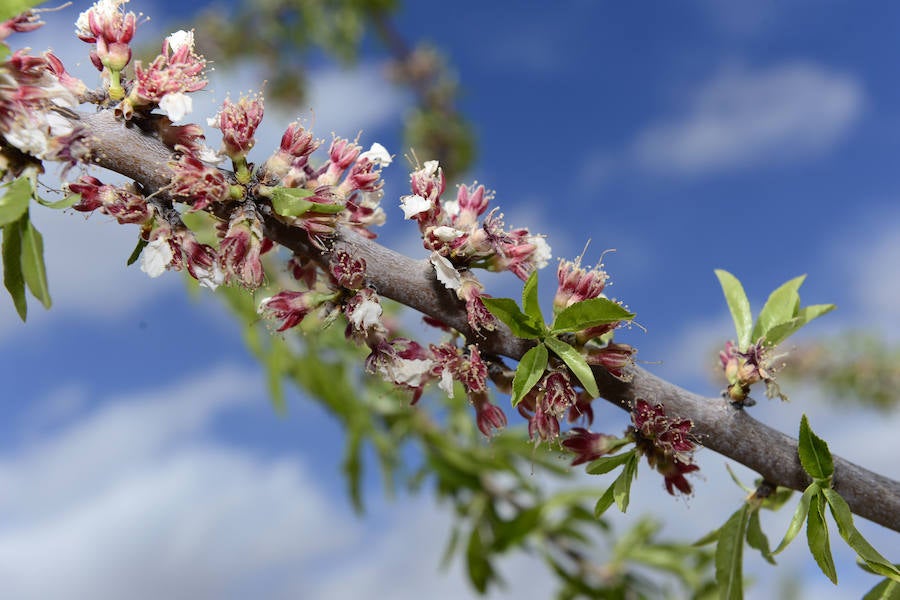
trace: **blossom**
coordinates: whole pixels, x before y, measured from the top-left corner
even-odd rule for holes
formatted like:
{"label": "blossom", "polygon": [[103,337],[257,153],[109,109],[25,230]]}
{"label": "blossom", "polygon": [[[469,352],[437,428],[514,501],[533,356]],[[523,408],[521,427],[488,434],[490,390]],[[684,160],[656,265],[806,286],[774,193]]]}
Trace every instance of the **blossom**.
{"label": "blossom", "polygon": [[381,317],[383,310],[378,296],[376,292],[370,288],[362,288],[345,304],[344,311],[347,317],[349,323],[355,332],[365,334],[368,330],[381,327]]}
{"label": "blossom", "polygon": [[302,292],[288,291],[282,291],[272,296],[265,298],[259,304],[258,313],[265,318],[280,320],[281,324],[276,331],[284,331],[299,324],[308,314],[326,302],[337,297],[333,294],[325,294],[309,291]]}
{"label": "blossom", "polygon": [[167,269],[174,259],[174,254],[169,240],[163,237],[160,237],[149,242],[143,250],[141,257],[141,270],[146,273],[152,278],[159,277]]}
{"label": "blossom", "polygon": [[478,393],[471,395],[470,399],[476,411],[476,424],[479,430],[487,437],[491,437],[493,430],[500,430],[507,426],[507,418],[504,412],[497,406],[490,402],[486,391]]}
{"label": "blossom", "polygon": [[261,95],[254,98],[241,97],[237,103],[232,103],[229,98],[224,101],[222,108],[216,116],[208,121],[211,126],[220,129],[223,137],[223,147],[226,154],[233,159],[244,157],[255,144],[255,132],[261,121],[264,113],[264,104]]}
{"label": "blossom", "polygon": [[218,169],[208,166],[189,148],[177,145],[176,149],[181,152],[177,159],[170,161],[169,165],[173,172],[170,193],[174,196],[185,197],[194,210],[202,210],[213,203],[225,200],[229,194],[229,185],[224,176]]}
{"label": "blossom", "polygon": [[253,204],[248,202],[233,212],[219,245],[219,256],[218,263],[225,281],[231,282],[235,280],[248,289],[256,289],[262,285],[265,274],[261,258],[264,240],[262,226]]}
{"label": "blossom", "polygon": [[574,261],[560,260],[557,270],[558,286],[553,302],[554,312],[559,312],[571,305],[584,300],[603,297],[603,291],[610,276],[603,269],[603,265],[599,263],[591,269],[585,269],[580,266],[580,258]]}
{"label": "blossom", "polygon": [[689,434],[693,425],[690,420],[668,417],[662,404],[651,405],[643,399],[637,399],[632,412],[634,426],[631,430],[631,435],[635,440],[637,450],[646,457],[649,464],[664,476],[666,489],[672,495],[675,489],[688,495],[691,491],[690,485],[684,477],[686,473],[697,471],[699,467],[693,463],[693,455],[696,445]]}
{"label": "blossom", "polygon": [[404,218],[408,220],[431,209],[433,205],[427,199],[418,195],[414,194],[401,197],[401,208],[404,213]]}
{"label": "blossom", "polygon": [[458,290],[462,284],[461,275],[449,260],[436,252],[433,252],[429,259],[434,268],[437,279],[448,289],[453,290]]}
{"label": "blossom", "polygon": [[618,440],[614,436],[598,433],[593,433],[581,427],[577,427],[570,430],[569,435],[561,442],[564,449],[576,455],[572,462],[572,466],[576,466],[584,463],[591,462],[609,453],[615,446],[612,442]]}
{"label": "blossom", "polygon": [[373,163],[384,167],[389,166],[393,159],[384,146],[376,142],[372,144],[369,150],[364,152],[359,155],[359,160],[367,159]]}

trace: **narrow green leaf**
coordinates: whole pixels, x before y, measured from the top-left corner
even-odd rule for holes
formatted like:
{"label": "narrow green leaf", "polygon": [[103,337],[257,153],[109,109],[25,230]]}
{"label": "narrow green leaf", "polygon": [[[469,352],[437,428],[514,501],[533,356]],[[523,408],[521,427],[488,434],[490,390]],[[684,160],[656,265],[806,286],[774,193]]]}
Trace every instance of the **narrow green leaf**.
{"label": "narrow green leaf", "polygon": [[21,177],[4,186],[5,192],[0,198],[0,228],[12,223],[18,221],[27,211],[32,194],[32,188],[31,181],[26,177]]}
{"label": "narrow green leaf", "polygon": [[692,543],[691,546],[697,547],[701,547],[712,543],[718,540],[721,530],[721,528],[712,531],[707,534],[701,538]]}
{"label": "narrow green leaf", "polygon": [[544,323],[543,315],[540,308],[538,294],[538,273],[535,269],[531,274],[526,281],[523,288],[522,297],[522,309],[525,314],[538,323]]}
{"label": "narrow green leaf", "polygon": [[715,556],[716,573],[715,577],[720,599],[735,600],[743,598],[742,555],[750,508],[745,502],[726,522],[719,531],[718,541]]}
{"label": "narrow green leaf", "polygon": [[715,273],[720,283],[735,325],[739,350],[746,350],[751,341],[751,333],[753,325],[750,307],[746,294],[739,280],[729,272],[721,269],[716,269]]}
{"label": "narrow green leaf", "polygon": [[588,464],[586,468],[586,473],[593,475],[598,475],[607,473],[624,464],[635,455],[634,449],[629,451],[612,456],[601,457]]}
{"label": "narrow green leaf", "polygon": [[542,323],[538,323],[531,317],[522,312],[514,300],[509,298],[483,298],[482,300],[485,306],[492,314],[506,325],[515,336],[528,339],[538,339],[544,335],[544,327]]}
{"label": "narrow green leaf", "polygon": [[826,442],[814,434],[809,426],[805,413],[801,419],[799,434],[799,441],[798,450],[800,461],[804,469],[813,479],[821,482],[829,479],[833,475],[834,469],[833,460]]}
{"label": "narrow green leaf", "polygon": [[751,512],[747,526],[747,542],[750,547],[759,551],[764,559],[773,565],[776,564],[772,556],[768,539],[761,527],[759,515],[759,510],[751,508]]}
{"label": "narrow green leaf", "polygon": [[346,207],[342,204],[318,203],[306,199],[314,195],[313,191],[302,188],[275,187],[272,196],[272,207],[278,215],[297,217],[309,212],[332,214],[339,213]]}
{"label": "narrow green leaf", "polygon": [[635,316],[617,303],[606,298],[594,298],[575,303],[564,309],[557,315],[551,328],[552,333],[572,332],[579,331],[592,327],[622,321],[632,320]]}
{"label": "narrow green leaf", "polygon": [[578,379],[589,395],[594,398],[600,395],[591,367],[587,363],[582,355],[572,346],[552,336],[548,336],[544,341],[549,349],[560,357]]}
{"label": "narrow green leaf", "polygon": [[477,591],[482,594],[486,592],[488,583],[493,576],[493,569],[487,557],[486,549],[482,541],[478,528],[476,527],[470,536],[466,551],[466,558],[469,576],[470,580]]}
{"label": "narrow green leaf", "polygon": [[834,489],[823,489],[824,497],[828,503],[832,515],[838,527],[839,533],[846,543],[850,546],[872,571],[900,583],[900,570],[883,556],[873,547],[868,542],[855,527],[850,509],[847,503]]}
{"label": "narrow green leaf", "polygon": [[22,272],[26,283],[33,296],[41,302],[45,308],[50,308],[51,302],[43,253],[43,238],[28,218],[27,212],[21,225],[22,231]]}
{"label": "narrow green leaf", "polygon": [[884,579],[863,596],[863,600],[900,600],[900,583],[898,583],[889,579]]}
{"label": "narrow green leaf", "polygon": [[803,275],[787,281],[771,293],[766,303],[758,316],[752,332],[751,343],[768,334],[771,328],[794,318],[799,310],[800,300],[798,291],[807,275]]}
{"label": "narrow green leaf", "polygon": [[22,238],[20,221],[7,224],[3,227],[2,256],[4,285],[12,298],[16,310],[23,322],[27,319],[27,305],[25,293],[25,282],[22,271]]}
{"label": "narrow green leaf", "polygon": [[614,498],[618,508],[622,513],[626,512],[630,499],[630,489],[637,472],[637,464],[638,460],[636,454],[632,454],[630,458],[626,463],[621,473],[614,483]]}
{"label": "narrow green leaf", "polygon": [[817,494],[812,500],[807,521],[807,537],[809,548],[816,562],[824,574],[836,585],[838,580],[830,548],[829,535],[824,516],[824,505],[825,499],[823,495]]}
{"label": "narrow green leaf", "polygon": [[38,197],[36,199],[39,204],[48,208],[59,210],[61,210],[69,208],[81,200],[81,195],[76,193],[67,196],[60,200],[54,202],[50,202]]}
{"label": "narrow green leaf", "polygon": [[538,383],[547,367],[548,359],[548,355],[547,348],[542,344],[538,344],[525,353],[519,363],[514,377],[513,384],[512,406],[515,407],[534,386]]}
{"label": "narrow green leaf", "polygon": [[771,554],[776,555],[782,552],[793,540],[799,532],[807,518],[811,499],[818,494],[821,488],[815,482],[809,485],[801,496],[794,514],[787,531],[783,539],[776,549]]}
{"label": "narrow green leaf", "polygon": [[453,527],[451,534],[441,558],[440,565],[440,570],[445,570],[449,568],[451,563],[452,558],[455,553],[458,546],[461,535],[461,530],[458,525]]}
{"label": "narrow green leaf", "polygon": [[130,266],[138,260],[143,250],[149,243],[140,236],[134,249],[128,259],[127,258],[126,266]]}
{"label": "narrow green leaf", "polygon": [[614,485],[610,485],[605,491],[598,500],[595,506],[594,511],[595,517],[599,519],[614,502]]}
{"label": "narrow green leaf", "polygon": [[0,4],[0,21],[4,21],[23,13],[32,8],[37,6],[47,0],[4,0],[2,4]]}

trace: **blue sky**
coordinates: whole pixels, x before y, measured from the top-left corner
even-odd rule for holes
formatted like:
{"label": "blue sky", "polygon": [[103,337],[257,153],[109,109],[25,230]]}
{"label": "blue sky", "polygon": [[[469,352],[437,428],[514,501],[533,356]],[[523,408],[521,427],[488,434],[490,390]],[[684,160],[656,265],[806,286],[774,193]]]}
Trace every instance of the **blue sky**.
{"label": "blue sky", "polygon": [[[615,283],[609,292],[628,304],[648,331],[625,334],[651,370],[702,393],[715,394],[718,386],[705,376],[713,348],[730,335],[730,321],[712,271],[721,266],[740,276],[757,309],[773,287],[802,272],[810,275],[801,293],[807,303],[836,302],[840,310],[812,326],[812,335],[867,328],[896,341],[900,332],[900,214],[895,163],[900,143],[898,5],[842,2],[696,2],[514,4],[410,2],[397,17],[398,28],[411,40],[428,39],[449,54],[464,90],[461,108],[476,126],[481,160],[469,176],[494,189],[509,223],[548,234],[556,257],[574,257],[592,239],[585,261],[594,262],[605,248],[617,249],[605,261]],[[0,595],[7,597],[243,597],[260,590],[273,597],[461,598],[470,594],[457,566],[446,576],[435,575],[449,522],[428,496],[384,501],[377,485],[370,486],[371,514],[362,521],[352,514],[339,476],[340,432],[323,412],[294,395],[285,419],[270,410],[262,378],[227,314],[208,296],[190,300],[177,273],[153,280],[124,264],[137,233],[97,215],[58,214],[35,207],[33,217],[44,235],[54,309],[33,308],[28,325],[18,323],[10,302],[0,314],[0,411]],[[369,43],[360,66],[352,72],[317,64],[310,100],[318,136],[363,134],[362,143],[379,141],[400,157],[399,124],[410,100],[380,77],[383,54]],[[900,417],[816,402],[812,389],[791,389],[790,405],[762,401],[753,414],[792,434],[803,411],[837,453],[896,478]],[[660,479],[644,469],[631,513],[660,507],[676,517],[665,532],[691,540],[725,519],[741,500],[717,455],[701,452],[704,476],[687,502],[660,495]],[[830,586],[796,543],[783,558],[817,597],[859,596],[874,580],[860,577],[846,553],[839,555],[840,592]],[[420,252],[414,228],[403,222],[397,199],[408,182],[402,159],[387,169],[385,242],[410,253]],[[234,71],[218,66],[196,112],[200,123],[226,95],[258,88],[263,77],[250,63]],[[77,2],[36,35],[13,38],[12,45],[51,46],[66,60],[84,47],[68,35],[85,2]],[[523,557],[503,565],[512,594],[546,589],[548,576]],[[310,114],[304,107],[268,111],[255,157],[264,158],[289,120]],[[165,4],[131,4],[153,18],[138,31],[144,40],[167,33]],[[751,561],[761,598],[789,569],[771,571]],[[871,525],[864,530],[884,553],[897,545],[893,535]],[[624,414],[603,410],[607,431],[624,428]],[[491,293],[515,295],[512,279],[496,278]],[[553,268],[542,273],[545,298],[552,294]],[[778,538],[788,515],[770,525],[770,538]],[[93,76],[82,53],[81,76]]]}

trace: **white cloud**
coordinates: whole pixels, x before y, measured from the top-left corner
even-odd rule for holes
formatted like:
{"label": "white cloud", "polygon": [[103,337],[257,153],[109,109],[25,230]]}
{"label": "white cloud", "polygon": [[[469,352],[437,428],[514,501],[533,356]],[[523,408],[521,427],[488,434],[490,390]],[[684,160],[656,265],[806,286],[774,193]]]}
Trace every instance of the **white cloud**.
{"label": "white cloud", "polygon": [[639,166],[651,171],[680,174],[696,174],[743,167],[778,160],[796,160],[821,155],[842,141],[863,112],[865,95],[862,85],[849,74],[836,72],[812,63],[796,62],[756,71],[741,68],[725,70],[700,87],[684,114],[649,126],[637,135],[632,147],[633,158]]}
{"label": "white cloud", "polygon": [[872,215],[877,224],[869,223],[857,230],[852,232],[840,254],[857,306],[858,315],[868,326],[877,327],[882,334],[894,340],[900,332],[900,280],[895,276],[900,249],[900,219],[897,214]]}
{"label": "white cloud", "polygon": [[248,590],[266,589],[268,576],[282,586],[308,575],[308,561],[347,543],[347,530],[335,509],[296,459],[266,460],[213,440],[209,430],[216,418],[258,397],[263,386],[258,376],[232,366],[211,370],[201,377],[137,395],[111,399],[94,412],[75,420],[55,436],[37,439],[0,457],[0,478],[4,491],[0,502],[0,596],[20,598],[153,598],[238,597]]}

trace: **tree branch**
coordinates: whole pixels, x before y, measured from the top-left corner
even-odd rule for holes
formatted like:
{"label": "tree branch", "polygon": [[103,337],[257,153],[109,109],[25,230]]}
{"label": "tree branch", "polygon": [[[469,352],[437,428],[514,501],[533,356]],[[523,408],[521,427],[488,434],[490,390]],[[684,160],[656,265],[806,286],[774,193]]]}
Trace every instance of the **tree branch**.
{"label": "tree branch", "polygon": [[[723,398],[709,398],[694,394],[661,379],[639,367],[634,367],[631,382],[620,381],[601,368],[594,369],[601,396],[628,412],[637,398],[664,405],[668,414],[693,420],[693,432],[700,444],[754,470],[768,481],[797,490],[803,490],[811,481],[800,465],[796,440],[761,423]],[[482,336],[468,327],[464,305],[438,282],[428,261],[411,259],[348,230],[339,231],[326,251],[318,250],[300,229],[288,226],[275,217],[269,206],[261,205],[266,235],[296,253],[311,257],[325,266],[336,251],[343,250],[366,261],[368,282],[382,295],[439,320],[463,333],[472,342],[477,343],[485,355],[504,356],[518,360],[531,345],[530,341],[516,338],[500,323],[495,331]],[[98,165],[125,175],[140,184],[147,193],[159,192],[170,182],[171,172],[167,165],[172,152],[156,137],[116,120],[109,109],[82,116],[81,121],[93,134],[93,160]],[[854,513],[900,533],[900,483],[835,456],[834,489],[842,495]]]}

